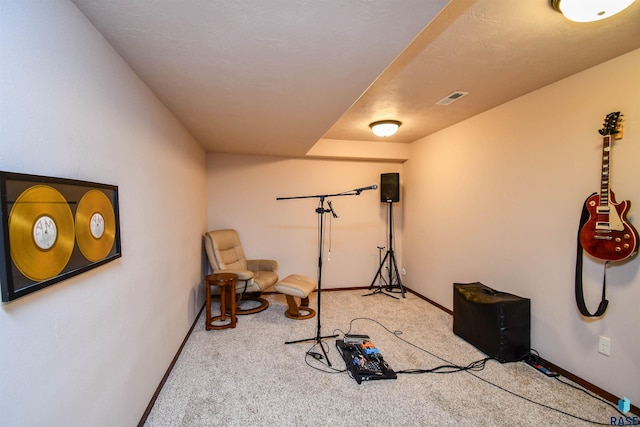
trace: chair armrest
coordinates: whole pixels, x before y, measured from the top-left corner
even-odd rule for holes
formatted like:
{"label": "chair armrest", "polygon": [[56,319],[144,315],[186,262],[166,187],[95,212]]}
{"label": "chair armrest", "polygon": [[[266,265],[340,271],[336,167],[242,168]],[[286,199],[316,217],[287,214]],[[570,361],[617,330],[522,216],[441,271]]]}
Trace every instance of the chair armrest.
{"label": "chair armrest", "polygon": [[221,270],[215,269],[217,270],[213,270],[213,274],[220,273],[233,273],[237,275],[238,276],[238,280],[243,281],[249,280],[253,278],[254,277],[254,273],[253,271],[245,270],[227,269],[229,270]]}
{"label": "chair armrest", "polygon": [[255,259],[257,260],[247,260],[247,268],[253,272],[262,271],[271,271],[276,272],[278,264],[276,260]]}

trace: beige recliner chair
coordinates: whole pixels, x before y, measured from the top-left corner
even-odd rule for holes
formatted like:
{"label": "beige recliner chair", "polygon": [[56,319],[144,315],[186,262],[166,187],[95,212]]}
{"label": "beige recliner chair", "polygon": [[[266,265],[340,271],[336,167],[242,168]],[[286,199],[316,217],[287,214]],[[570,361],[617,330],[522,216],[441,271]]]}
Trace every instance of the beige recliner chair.
{"label": "beige recliner chair", "polygon": [[[237,231],[230,229],[209,231],[204,235],[205,248],[210,265],[214,274],[223,272],[234,273],[238,276],[236,291],[238,302],[237,314],[253,314],[264,310],[270,305],[266,299],[260,297],[261,293],[275,284],[279,279],[276,272],[277,266],[277,261],[260,259],[250,260],[246,259]],[[249,301],[258,301],[260,305],[247,308],[243,308],[247,305],[240,302],[244,300]]]}

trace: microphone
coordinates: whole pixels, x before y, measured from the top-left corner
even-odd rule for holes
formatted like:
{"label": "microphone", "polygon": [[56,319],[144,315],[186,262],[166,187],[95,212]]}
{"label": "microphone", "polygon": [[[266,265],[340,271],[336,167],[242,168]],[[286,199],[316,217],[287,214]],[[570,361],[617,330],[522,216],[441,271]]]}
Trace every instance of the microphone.
{"label": "microphone", "polygon": [[369,190],[375,190],[379,187],[375,184],[367,187],[359,188],[353,191],[359,192],[358,193],[362,191]]}

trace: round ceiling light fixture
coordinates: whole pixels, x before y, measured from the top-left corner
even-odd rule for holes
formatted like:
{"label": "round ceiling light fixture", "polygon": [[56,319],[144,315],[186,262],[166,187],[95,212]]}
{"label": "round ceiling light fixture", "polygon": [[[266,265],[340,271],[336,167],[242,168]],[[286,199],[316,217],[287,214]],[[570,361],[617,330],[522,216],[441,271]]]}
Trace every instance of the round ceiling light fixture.
{"label": "round ceiling light fixture", "polygon": [[607,18],[620,12],[630,6],[635,0],[551,0],[551,4],[552,8],[561,13],[568,19],[575,22],[591,22]]}
{"label": "round ceiling light fixture", "polygon": [[377,121],[370,124],[369,126],[375,135],[381,137],[386,137],[394,135],[397,131],[399,127],[402,123],[396,120],[384,120],[380,121]]}

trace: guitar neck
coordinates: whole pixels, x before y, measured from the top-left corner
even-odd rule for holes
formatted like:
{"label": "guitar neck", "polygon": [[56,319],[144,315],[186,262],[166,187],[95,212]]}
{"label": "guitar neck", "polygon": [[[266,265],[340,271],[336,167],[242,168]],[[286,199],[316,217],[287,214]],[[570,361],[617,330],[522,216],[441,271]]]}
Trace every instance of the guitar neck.
{"label": "guitar neck", "polygon": [[612,143],[613,139],[611,135],[607,135],[603,137],[602,158],[602,170],[601,177],[600,202],[600,206],[608,206],[609,202],[610,188],[610,159]]}

